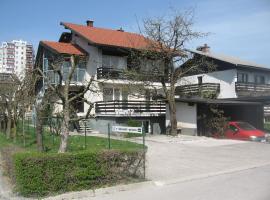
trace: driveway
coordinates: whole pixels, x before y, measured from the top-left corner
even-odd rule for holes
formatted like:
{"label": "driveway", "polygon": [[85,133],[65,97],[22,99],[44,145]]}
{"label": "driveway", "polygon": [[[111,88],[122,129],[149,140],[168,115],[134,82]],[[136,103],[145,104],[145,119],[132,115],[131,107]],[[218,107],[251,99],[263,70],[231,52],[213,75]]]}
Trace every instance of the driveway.
{"label": "driveway", "polygon": [[146,143],[148,147],[147,158],[147,179],[152,181],[135,184],[117,186],[109,188],[99,189],[94,191],[90,190],[68,193],[48,198],[48,200],[90,199],[101,200],[149,199],[187,199],[191,200],[206,199],[213,200],[218,199],[225,200],[229,199],[266,200],[270,197],[269,183],[270,177],[270,144],[227,140],[218,140],[210,138],[201,137],[183,136],[173,138],[168,136],[154,136],[146,138]]}
{"label": "driveway", "polygon": [[230,140],[219,140],[211,138],[201,137],[185,136],[173,137],[160,135],[162,136],[148,137],[146,143],[148,147],[147,158],[147,178],[150,180],[162,182],[170,181],[171,182],[175,180],[208,175],[219,174],[270,164],[270,144]]}

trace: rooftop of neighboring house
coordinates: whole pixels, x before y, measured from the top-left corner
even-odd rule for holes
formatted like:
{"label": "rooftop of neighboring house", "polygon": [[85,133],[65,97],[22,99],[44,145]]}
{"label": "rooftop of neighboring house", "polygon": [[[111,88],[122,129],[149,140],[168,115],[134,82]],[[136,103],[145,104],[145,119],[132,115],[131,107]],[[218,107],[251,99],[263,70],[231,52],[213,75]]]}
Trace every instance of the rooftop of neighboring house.
{"label": "rooftop of neighboring house", "polygon": [[206,45],[208,44],[204,44],[204,45],[199,47],[195,50],[193,50],[187,49],[187,51],[192,53],[195,54],[205,56],[216,60],[221,61],[235,65],[235,67],[239,67],[243,68],[243,67],[256,69],[270,71],[270,68],[269,68],[265,66],[254,63],[249,61],[243,60],[239,58],[226,55],[222,54],[218,54],[211,51],[209,46]]}
{"label": "rooftop of neighboring house", "polygon": [[40,45],[45,47],[57,53],[62,54],[80,55],[85,55],[86,53],[85,51],[78,46],[74,44],[61,42],[46,41],[42,41],[41,40]]}

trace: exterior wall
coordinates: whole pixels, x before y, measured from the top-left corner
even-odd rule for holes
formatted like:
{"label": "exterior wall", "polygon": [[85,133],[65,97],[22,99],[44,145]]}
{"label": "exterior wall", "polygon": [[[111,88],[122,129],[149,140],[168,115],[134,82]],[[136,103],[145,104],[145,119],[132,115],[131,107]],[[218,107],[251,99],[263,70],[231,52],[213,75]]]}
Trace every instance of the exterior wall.
{"label": "exterior wall", "polygon": [[223,98],[236,98],[235,83],[237,80],[237,71],[234,69],[230,69],[232,70],[217,71],[209,73],[201,74],[194,75],[185,77],[180,80],[177,84],[178,85],[198,84],[198,77],[202,76],[202,82],[205,83],[219,83],[220,85],[220,92],[218,96],[218,98],[222,99]]}
{"label": "exterior wall", "polygon": [[[190,105],[187,103],[180,102],[176,102],[176,111],[177,127],[181,129],[181,133],[184,134],[192,135],[196,135],[197,125],[197,106],[196,104]],[[168,127],[170,123],[170,115],[168,106],[167,104],[166,111],[166,127]]]}
{"label": "exterior wall", "polygon": [[[142,94],[140,94],[139,87],[135,87],[131,88],[131,82],[127,80],[100,80],[99,83],[94,83],[94,84],[92,88],[96,91],[94,92],[88,92],[84,95],[88,100],[92,102],[103,101],[103,88],[115,88],[120,89],[120,99],[118,100],[122,100],[122,94],[124,90],[128,90],[128,100],[145,100],[145,96]],[[76,44],[86,51],[89,54],[86,69],[85,81],[90,80],[91,76],[94,76],[96,80],[97,78],[97,68],[102,67],[102,50],[97,47],[88,44],[88,41],[78,36],[76,36],[73,32],[72,37],[72,42]],[[125,57],[119,57],[119,66],[114,66],[118,69],[123,69],[127,67],[127,58]],[[84,115],[90,106],[86,103],[85,102],[84,107],[85,113],[79,113],[79,115]],[[95,114],[94,109],[91,112],[91,114]],[[112,56],[110,57],[114,57],[116,56]]]}

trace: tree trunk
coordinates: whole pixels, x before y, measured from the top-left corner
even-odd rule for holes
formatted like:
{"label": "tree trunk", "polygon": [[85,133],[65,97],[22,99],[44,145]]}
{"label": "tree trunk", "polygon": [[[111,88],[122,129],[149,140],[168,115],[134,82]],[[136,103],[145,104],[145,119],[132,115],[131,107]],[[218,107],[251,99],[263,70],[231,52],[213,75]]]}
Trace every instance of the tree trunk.
{"label": "tree trunk", "polygon": [[60,145],[58,152],[61,153],[65,153],[67,150],[68,140],[69,132],[69,128],[70,127],[66,126],[66,123],[62,123],[64,124],[62,127],[61,136],[60,134],[61,138]]}
{"label": "tree trunk", "polygon": [[171,127],[170,132],[169,134],[173,136],[176,136],[177,134],[177,126],[176,111],[176,106],[175,99],[173,98],[171,98],[168,103],[169,104],[170,120]]}
{"label": "tree trunk", "polygon": [[68,141],[69,133],[69,123],[70,119],[69,112],[69,106],[65,106],[63,109],[64,110],[63,115],[63,119],[61,127],[61,133],[60,137],[61,139],[59,148],[58,152],[61,153],[65,153],[67,150]]}
{"label": "tree trunk", "polygon": [[43,124],[42,111],[38,109],[36,109],[36,133],[37,149],[40,153],[41,152],[44,150],[43,145]]}
{"label": "tree trunk", "polygon": [[7,139],[10,139],[11,135],[11,132],[12,118],[9,116],[8,115],[7,122],[6,135]]}
{"label": "tree trunk", "polygon": [[13,124],[14,129],[13,134],[13,142],[16,142],[17,138],[17,124],[14,119]]}

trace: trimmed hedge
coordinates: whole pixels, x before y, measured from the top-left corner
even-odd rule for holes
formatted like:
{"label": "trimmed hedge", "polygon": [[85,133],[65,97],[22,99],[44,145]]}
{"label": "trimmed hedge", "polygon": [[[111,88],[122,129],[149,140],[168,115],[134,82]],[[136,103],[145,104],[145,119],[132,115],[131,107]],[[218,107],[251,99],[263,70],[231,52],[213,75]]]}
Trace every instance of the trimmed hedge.
{"label": "trimmed hedge", "polygon": [[25,196],[42,196],[54,193],[86,189],[92,189],[106,185],[110,185],[128,180],[132,178],[142,178],[142,174],[143,164],[142,166],[143,153],[136,151],[114,151],[85,152],[77,153],[51,154],[33,153],[18,153],[13,156],[16,181],[16,187],[19,193]]}

